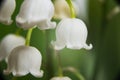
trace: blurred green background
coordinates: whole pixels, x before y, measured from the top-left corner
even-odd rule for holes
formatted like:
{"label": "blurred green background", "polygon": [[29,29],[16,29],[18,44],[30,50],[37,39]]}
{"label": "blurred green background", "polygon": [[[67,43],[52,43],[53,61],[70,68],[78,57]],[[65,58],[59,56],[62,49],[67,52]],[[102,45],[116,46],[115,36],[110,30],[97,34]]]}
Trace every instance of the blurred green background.
{"label": "blurred green background", "polygon": [[[75,68],[84,76],[85,80],[120,80],[120,35],[120,13],[119,13],[114,16],[109,20],[106,18],[109,13],[114,8],[119,5],[115,4],[115,0],[105,0],[105,3],[102,3],[98,0],[89,0],[88,14],[89,14],[87,25],[89,34],[88,35],[88,39],[87,43],[92,43],[93,45],[93,49],[89,51],[83,50],[85,49],[79,50],[75,50],[65,49],[61,51],[60,56],[61,54],[61,59],[62,67],[73,67]],[[37,48],[41,51],[43,57],[43,61],[42,68],[45,72],[43,78],[36,78],[29,74],[27,76],[21,77],[16,77],[16,79],[14,80],[48,80],[52,77],[56,75],[57,71],[56,61],[56,57],[54,56],[53,51],[50,45],[50,41],[55,39],[55,37],[54,30],[47,30],[44,32],[36,28],[33,32],[31,41],[31,45],[36,47]],[[16,0],[17,4],[17,7],[14,14],[12,18],[13,18],[14,21],[12,25],[8,26],[1,24],[0,25],[0,40],[6,35],[10,33],[15,33],[18,28],[16,27],[15,18],[16,15],[19,11],[20,6],[23,0]],[[11,80],[13,76],[12,75],[12,74],[7,76],[3,75],[3,70],[7,68],[5,61],[1,61],[3,62],[0,62],[0,80]],[[64,75],[68,76],[73,80],[79,80],[74,74],[69,72],[65,72]],[[21,35],[25,36],[26,32],[27,31],[23,31],[22,30]]]}

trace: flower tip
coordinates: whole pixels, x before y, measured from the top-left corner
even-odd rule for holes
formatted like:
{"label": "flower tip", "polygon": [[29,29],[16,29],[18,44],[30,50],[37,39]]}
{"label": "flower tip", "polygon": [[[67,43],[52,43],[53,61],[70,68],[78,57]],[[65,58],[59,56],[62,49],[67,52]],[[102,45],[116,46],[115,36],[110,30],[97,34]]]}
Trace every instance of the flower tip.
{"label": "flower tip", "polygon": [[89,50],[93,48],[93,45],[91,44],[88,45],[90,46],[86,45],[83,47],[88,50]]}
{"label": "flower tip", "polygon": [[3,60],[0,56],[0,61],[2,61]]}
{"label": "flower tip", "polygon": [[11,25],[13,21],[14,20],[10,20],[4,23],[7,25]]}
{"label": "flower tip", "polygon": [[54,29],[56,26],[56,22],[52,22],[48,20],[44,20],[42,21],[38,24],[38,28],[41,30],[50,29]]}
{"label": "flower tip", "polygon": [[30,73],[36,77],[40,78],[43,77],[44,72],[45,71],[41,70],[37,72],[33,72],[33,71]]}
{"label": "flower tip", "polygon": [[6,21],[0,20],[0,22],[1,22],[6,25],[11,25],[13,21],[14,20],[4,20]]}
{"label": "flower tip", "polygon": [[26,30],[30,28],[32,27],[28,27],[30,26],[25,24],[27,23],[26,20],[22,19],[22,18],[17,16],[16,20],[16,24],[18,27],[23,29]]}
{"label": "flower tip", "polygon": [[54,29],[56,26],[56,22],[52,22],[53,26]]}
{"label": "flower tip", "polygon": [[24,23],[26,22],[21,18],[20,19],[17,15],[16,22],[16,24],[19,26]]}
{"label": "flower tip", "polygon": [[58,44],[56,41],[51,41],[51,44],[55,50],[61,50],[66,46]]}
{"label": "flower tip", "polygon": [[[12,72],[13,76],[22,76],[28,73],[24,72],[16,72],[14,71]],[[10,70],[6,69],[8,70],[4,70],[3,72],[5,75],[9,75],[11,73]]]}
{"label": "flower tip", "polygon": [[3,74],[8,75],[10,74],[9,70],[5,70],[4,69]]}

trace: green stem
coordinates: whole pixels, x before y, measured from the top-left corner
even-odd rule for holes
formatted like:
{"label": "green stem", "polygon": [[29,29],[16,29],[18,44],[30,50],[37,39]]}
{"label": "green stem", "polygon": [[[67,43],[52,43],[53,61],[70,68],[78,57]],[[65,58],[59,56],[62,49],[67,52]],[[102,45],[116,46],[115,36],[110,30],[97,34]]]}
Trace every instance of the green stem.
{"label": "green stem", "polygon": [[75,18],[76,16],[74,7],[71,0],[66,0],[66,1],[68,4],[70,9],[71,17],[71,18]]}
{"label": "green stem", "polygon": [[79,80],[85,80],[85,79],[75,68],[71,67],[67,68],[66,68],[63,70],[71,72],[78,77]]}
{"label": "green stem", "polygon": [[50,34],[51,36],[51,31],[49,30],[44,30],[43,33],[45,37],[45,44],[46,42],[45,47],[45,53],[46,53],[44,61],[45,61],[46,65],[46,71],[47,71],[46,75],[47,75],[45,80],[49,80],[50,78],[54,76],[54,72],[53,63],[53,52],[50,46],[51,37]]}
{"label": "green stem", "polygon": [[104,43],[106,31],[107,31],[108,20],[107,19],[107,4],[108,0],[104,0],[104,1],[105,2],[101,3],[102,13],[102,17],[101,24],[100,33],[99,37],[100,35],[98,43],[98,50],[97,51],[98,55],[97,53],[96,56],[96,61],[95,59],[96,63],[95,61],[95,66],[93,74],[93,79],[91,80],[96,80],[96,76],[100,73],[98,72],[101,67],[101,62],[100,64],[101,58],[99,57],[104,55],[102,54],[98,54],[101,53],[103,53],[103,49],[101,47],[105,45],[100,43]]}
{"label": "green stem", "polygon": [[30,41],[33,29],[32,27],[30,30],[29,28],[27,35],[25,45],[28,46],[30,45]]}
{"label": "green stem", "polygon": [[60,54],[58,51],[55,51],[56,54],[58,59],[58,76],[62,77],[63,75],[62,67],[61,63],[61,59]]}
{"label": "green stem", "polygon": [[75,71],[76,72],[72,72],[80,79],[78,80],[86,80],[84,78],[79,72]]}

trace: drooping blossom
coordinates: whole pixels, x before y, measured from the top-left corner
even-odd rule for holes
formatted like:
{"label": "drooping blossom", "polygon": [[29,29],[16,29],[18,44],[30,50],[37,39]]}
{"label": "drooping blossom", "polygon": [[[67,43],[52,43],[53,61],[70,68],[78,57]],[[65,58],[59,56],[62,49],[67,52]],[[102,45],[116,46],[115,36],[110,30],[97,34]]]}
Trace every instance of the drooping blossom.
{"label": "drooping blossom", "polygon": [[62,19],[57,26],[56,31],[56,41],[52,41],[52,46],[53,44],[54,49],[59,50],[64,49],[62,48],[66,47],[70,49],[79,49],[84,48],[88,50],[92,48],[92,44],[89,45],[89,47],[86,43],[86,41],[88,33],[87,28],[83,21],[79,19],[75,18],[65,18],[67,19]]}
{"label": "drooping blossom", "polygon": [[24,29],[28,29],[34,26],[38,26],[38,28],[42,30],[55,28],[56,24],[56,23],[51,21],[52,18],[54,14],[54,7],[52,2],[50,1],[52,0],[24,0],[22,4],[19,12],[16,18],[16,22],[18,26],[23,28]]}
{"label": "drooping blossom", "polygon": [[26,46],[20,46],[15,48],[14,48],[8,58],[8,68],[3,72],[6,74],[8,74],[12,72],[13,75],[16,76],[23,76],[29,74],[27,73],[31,73],[33,76],[37,77],[41,77],[43,76],[43,72],[44,71],[40,70],[42,58],[41,54],[38,49],[34,48],[36,47]]}
{"label": "drooping blossom", "polygon": [[11,52],[15,47],[20,46],[25,44],[25,39],[21,36],[20,36],[13,34],[9,34],[5,36],[0,43],[0,61],[6,59],[6,61],[8,57]]}
{"label": "drooping blossom", "polygon": [[15,9],[16,5],[16,4],[15,0],[1,0],[0,3],[0,22],[4,24],[10,25],[12,22],[11,17]]}

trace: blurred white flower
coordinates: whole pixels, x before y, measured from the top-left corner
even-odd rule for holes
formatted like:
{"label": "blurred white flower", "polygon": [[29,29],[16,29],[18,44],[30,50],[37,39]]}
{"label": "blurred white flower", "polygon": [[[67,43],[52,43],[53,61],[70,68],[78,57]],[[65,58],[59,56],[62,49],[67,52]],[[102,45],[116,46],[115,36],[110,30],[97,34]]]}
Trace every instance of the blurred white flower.
{"label": "blurred white flower", "polygon": [[51,79],[49,80],[73,80],[68,77],[54,77]]}
{"label": "blurred white flower", "polygon": [[119,6],[115,6],[109,13],[107,16],[108,20],[110,20],[111,19],[119,13],[120,13],[120,7]]}
{"label": "blurred white flower", "polygon": [[29,73],[30,73],[36,77],[41,77],[43,76],[43,72],[44,71],[40,70],[42,58],[41,53],[39,52],[40,51],[35,48],[36,47],[25,46],[21,46],[14,48],[8,58],[8,66],[7,70],[4,71],[5,74],[8,74],[12,72],[13,75],[16,76],[23,76],[28,74]]}
{"label": "blurred white flower", "polygon": [[52,40],[52,44],[54,47],[54,49],[59,50],[63,49],[66,45],[67,48],[74,49],[79,49],[84,48],[88,50],[92,48],[92,44],[89,45],[89,47],[86,43],[87,35],[88,33],[87,28],[83,21],[79,19],[75,18],[69,19],[71,18],[65,18],[67,19],[62,19],[58,25],[56,29],[56,40],[54,43]]}
{"label": "blurred white flower", "polygon": [[25,44],[25,40],[22,36],[18,36],[13,34],[9,34],[5,36],[2,40],[0,44],[0,61],[4,59],[6,59],[7,61],[8,56],[14,48],[18,46],[23,45]]}
{"label": "blurred white flower", "polygon": [[66,1],[67,0],[55,0],[54,5],[55,9],[55,13],[54,17],[57,18],[61,19],[70,17],[70,9]]}
{"label": "blurred white flower", "polygon": [[7,24],[8,25],[12,23],[11,17],[15,9],[16,5],[16,4],[15,0],[2,0],[0,6],[0,22],[4,24]]}
{"label": "blurred white flower", "polygon": [[90,0],[73,0],[74,5],[76,9],[76,11],[77,17],[81,18],[83,20],[87,20],[88,18],[88,1]]}
{"label": "blurred white flower", "polygon": [[54,14],[54,7],[52,2],[50,1],[52,0],[24,0],[23,5],[22,3],[20,11],[16,18],[16,22],[18,26],[22,27],[24,29],[28,29],[32,27],[37,25],[39,29],[43,30],[46,29],[50,29],[55,28],[56,24],[55,22],[51,22],[51,20]]}
{"label": "blurred white flower", "polygon": [[[60,19],[66,18],[70,18],[70,9],[66,1],[67,0],[55,0],[54,4],[55,8],[55,13],[54,17]],[[81,18],[85,20],[87,17],[87,9],[88,5],[87,7],[87,1],[89,0],[72,0],[76,15]]]}

